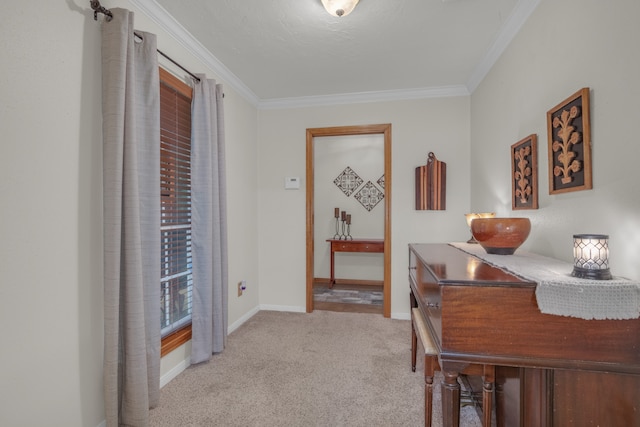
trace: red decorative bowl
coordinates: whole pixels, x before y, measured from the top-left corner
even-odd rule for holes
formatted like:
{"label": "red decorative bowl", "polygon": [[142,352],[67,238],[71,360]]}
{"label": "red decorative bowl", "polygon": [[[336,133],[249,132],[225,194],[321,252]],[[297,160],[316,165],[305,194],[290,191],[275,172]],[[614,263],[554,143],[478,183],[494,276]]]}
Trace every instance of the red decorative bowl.
{"label": "red decorative bowl", "polygon": [[471,223],[471,231],[473,236],[488,254],[510,255],[514,253],[518,247],[522,245],[530,233],[531,225],[529,218],[475,218]]}

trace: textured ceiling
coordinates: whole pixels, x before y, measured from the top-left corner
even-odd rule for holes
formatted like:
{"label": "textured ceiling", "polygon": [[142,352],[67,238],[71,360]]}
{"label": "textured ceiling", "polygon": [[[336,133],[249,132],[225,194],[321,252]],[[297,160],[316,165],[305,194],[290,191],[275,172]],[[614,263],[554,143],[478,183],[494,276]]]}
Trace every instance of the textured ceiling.
{"label": "textured ceiling", "polygon": [[471,91],[483,75],[482,70],[500,45],[508,43],[539,0],[362,0],[349,16],[338,19],[325,12],[319,0],[156,0],[151,2],[162,7],[260,100],[435,89],[458,87]]}

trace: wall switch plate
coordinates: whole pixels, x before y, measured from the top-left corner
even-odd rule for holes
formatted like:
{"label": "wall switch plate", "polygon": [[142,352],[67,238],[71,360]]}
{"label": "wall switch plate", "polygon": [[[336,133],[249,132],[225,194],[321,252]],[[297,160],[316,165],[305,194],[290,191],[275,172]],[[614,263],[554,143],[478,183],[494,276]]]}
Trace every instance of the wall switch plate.
{"label": "wall switch plate", "polygon": [[285,177],[285,189],[299,189],[300,187],[300,178],[298,177]]}

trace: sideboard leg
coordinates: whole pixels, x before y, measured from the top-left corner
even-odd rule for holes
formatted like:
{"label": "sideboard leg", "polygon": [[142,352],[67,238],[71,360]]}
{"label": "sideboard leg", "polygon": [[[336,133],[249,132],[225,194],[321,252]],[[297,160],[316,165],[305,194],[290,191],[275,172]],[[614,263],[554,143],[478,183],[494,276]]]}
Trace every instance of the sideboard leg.
{"label": "sideboard leg", "polygon": [[443,371],[444,380],[442,384],[442,401],[443,423],[443,427],[459,427],[460,413],[460,385],[458,381],[458,377],[459,373],[456,371]]}
{"label": "sideboard leg", "polygon": [[493,396],[495,380],[495,365],[484,365],[483,370],[483,426],[487,427],[491,427],[492,412],[493,404]]}

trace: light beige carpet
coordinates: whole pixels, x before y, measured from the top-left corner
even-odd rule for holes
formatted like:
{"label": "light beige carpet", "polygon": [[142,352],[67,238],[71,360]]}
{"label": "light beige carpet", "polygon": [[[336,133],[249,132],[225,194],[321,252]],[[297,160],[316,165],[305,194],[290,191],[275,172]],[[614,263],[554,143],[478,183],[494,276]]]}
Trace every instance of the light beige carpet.
{"label": "light beige carpet", "polygon": [[[310,314],[262,311],[258,313],[229,336],[227,348],[207,363],[191,366],[162,389],[159,407],[151,411],[151,426],[280,426],[422,426],[424,418],[422,361],[420,357],[416,373],[410,370],[410,321],[386,319],[377,314],[343,313],[317,310]],[[462,407],[461,412],[461,425],[470,427],[482,425],[473,407]],[[435,387],[434,426],[441,426],[440,390]]]}

